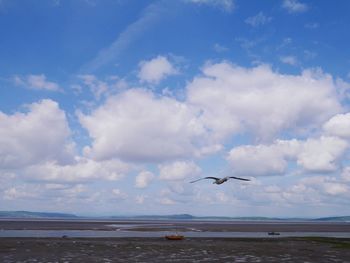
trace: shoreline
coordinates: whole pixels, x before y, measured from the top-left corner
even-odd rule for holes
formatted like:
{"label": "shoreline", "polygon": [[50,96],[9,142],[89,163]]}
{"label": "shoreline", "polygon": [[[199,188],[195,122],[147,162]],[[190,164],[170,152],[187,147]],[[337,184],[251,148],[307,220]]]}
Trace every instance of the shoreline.
{"label": "shoreline", "polygon": [[223,238],[227,239],[234,238],[257,238],[261,239],[266,238],[275,238],[273,239],[282,238],[314,237],[337,238],[350,238],[350,232],[272,232],[272,234],[269,232],[211,232],[185,231],[178,231],[174,230],[164,231],[110,231],[97,230],[99,231],[91,230],[0,230],[0,238],[59,238],[63,237],[76,238],[130,238],[160,238],[170,234],[179,233],[184,236],[190,238]]}
{"label": "shoreline", "polygon": [[262,222],[248,221],[244,222],[240,221],[227,221],[223,222],[219,221],[139,221],[123,221],[119,220],[111,221],[62,221],[40,220],[0,220],[0,230],[83,230],[106,231],[126,230],[129,231],[176,231],[174,230],[183,231],[220,232],[350,232],[350,223],[342,222]]}

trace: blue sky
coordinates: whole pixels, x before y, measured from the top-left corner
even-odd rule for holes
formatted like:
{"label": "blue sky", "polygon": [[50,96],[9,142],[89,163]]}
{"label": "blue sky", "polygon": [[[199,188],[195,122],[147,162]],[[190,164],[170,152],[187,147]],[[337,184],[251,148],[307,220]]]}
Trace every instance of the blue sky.
{"label": "blue sky", "polygon": [[[19,1],[1,0],[0,5],[0,150],[0,210],[19,210],[71,212],[83,215],[118,215],[190,213],[196,215],[251,216],[303,216],[310,217],[342,215],[347,211],[350,194],[350,168],[349,164],[350,122],[349,104],[350,68],[348,1],[339,1],[334,5],[328,1],[286,0],[277,1],[241,0],[118,1],[75,0]],[[250,178],[251,182],[231,181],[219,186],[204,180],[192,185],[188,182],[201,177],[230,175]]]}

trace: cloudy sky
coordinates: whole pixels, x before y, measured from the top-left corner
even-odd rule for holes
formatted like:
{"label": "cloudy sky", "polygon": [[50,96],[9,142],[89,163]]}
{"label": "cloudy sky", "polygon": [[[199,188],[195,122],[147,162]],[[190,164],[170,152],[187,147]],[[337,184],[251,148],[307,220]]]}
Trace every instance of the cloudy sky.
{"label": "cloudy sky", "polygon": [[[338,0],[337,5],[325,0],[285,0],[275,1],[247,0],[168,0],[142,1],[52,0],[40,1],[0,0],[0,197],[0,210],[54,211],[90,215],[191,214],[195,215],[309,217],[345,215],[349,210],[350,188],[350,69],[349,0]],[[219,186],[205,180],[191,185],[189,181],[206,176],[238,176],[250,178],[251,182],[231,181]]]}

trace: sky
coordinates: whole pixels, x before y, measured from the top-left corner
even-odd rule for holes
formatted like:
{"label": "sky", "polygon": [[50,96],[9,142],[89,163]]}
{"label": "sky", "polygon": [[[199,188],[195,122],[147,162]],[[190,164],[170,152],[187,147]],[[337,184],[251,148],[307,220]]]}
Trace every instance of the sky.
{"label": "sky", "polygon": [[[173,214],[187,213],[198,216],[226,216],[315,217],[349,215],[350,185],[350,68],[349,1],[303,0],[180,0],[176,1],[80,0],[0,0],[0,210],[22,210],[72,213],[91,216]],[[250,182],[231,180],[221,185],[212,184],[212,180],[190,181],[207,176],[236,176],[248,178]]]}

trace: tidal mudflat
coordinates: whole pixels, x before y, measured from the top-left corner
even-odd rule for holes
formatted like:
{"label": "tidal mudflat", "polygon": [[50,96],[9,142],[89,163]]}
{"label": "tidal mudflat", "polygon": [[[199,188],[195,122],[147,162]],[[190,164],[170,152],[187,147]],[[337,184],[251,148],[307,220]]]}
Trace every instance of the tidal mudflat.
{"label": "tidal mudflat", "polygon": [[[0,237],[0,262],[158,262],[350,262],[350,238],[341,238],[329,237],[329,233],[342,234],[350,232],[350,223],[273,222],[214,222],[174,221],[71,221],[49,220],[0,220],[0,232],[13,231],[30,231],[34,232],[47,231],[53,231],[61,236],[50,237],[37,235],[25,237],[21,236]],[[82,238],[71,236],[63,236],[64,231],[74,231],[75,229],[84,232],[94,231],[103,235],[89,236]],[[179,231],[185,235],[185,239],[180,241],[169,241],[164,239],[163,232]],[[239,233],[246,237],[242,238],[228,236],[224,238],[220,237],[221,233]],[[304,233],[302,237],[284,237],[282,233],[294,233],[296,232]],[[119,231],[127,234],[123,237],[105,236],[105,233],[118,233]],[[274,231],[281,232],[280,236],[268,236],[267,231]],[[147,237],[134,237],[137,232],[149,233]],[[266,233],[259,238],[252,237],[253,232]],[[320,233],[319,237],[307,237],[315,232]],[[218,236],[207,236],[211,233]]]}
{"label": "tidal mudflat", "polygon": [[271,231],[280,232],[321,232],[325,233],[330,232],[350,232],[350,222],[305,222],[283,221],[204,221],[180,220],[176,221],[166,220],[69,220],[19,219],[0,219],[0,230],[80,230],[113,231],[117,230],[134,231],[169,231],[176,230],[180,231],[219,232],[267,232]]}
{"label": "tidal mudflat", "polygon": [[8,263],[13,262],[350,262],[350,239],[320,238],[303,238],[253,239],[189,238],[179,241],[168,241],[162,238],[87,238],[0,238],[0,262]]}

